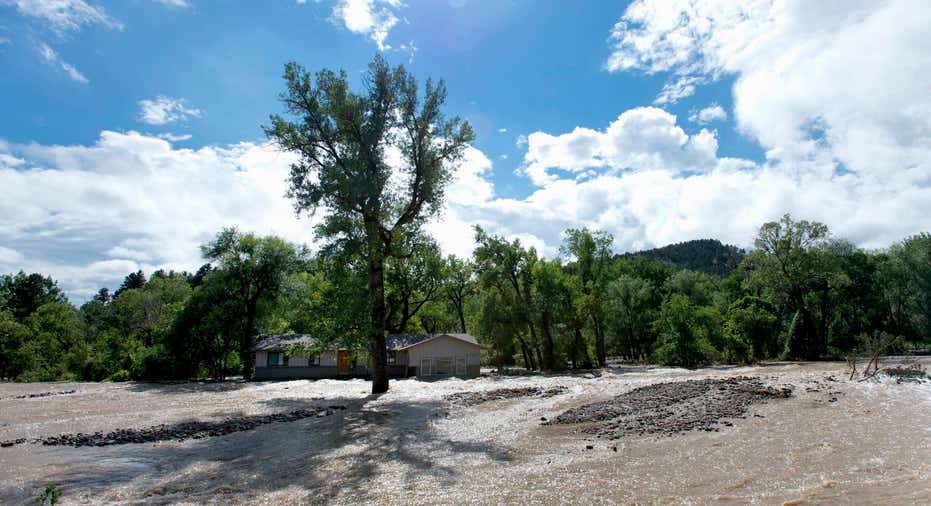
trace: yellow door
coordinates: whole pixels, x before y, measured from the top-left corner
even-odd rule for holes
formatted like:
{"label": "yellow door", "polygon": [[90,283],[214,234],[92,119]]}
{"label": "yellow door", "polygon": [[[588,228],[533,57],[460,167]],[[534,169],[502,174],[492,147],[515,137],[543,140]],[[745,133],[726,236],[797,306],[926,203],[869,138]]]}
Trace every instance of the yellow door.
{"label": "yellow door", "polygon": [[351,373],[351,367],[350,356],[349,352],[341,349],[338,353],[338,373],[341,375],[347,375]]}

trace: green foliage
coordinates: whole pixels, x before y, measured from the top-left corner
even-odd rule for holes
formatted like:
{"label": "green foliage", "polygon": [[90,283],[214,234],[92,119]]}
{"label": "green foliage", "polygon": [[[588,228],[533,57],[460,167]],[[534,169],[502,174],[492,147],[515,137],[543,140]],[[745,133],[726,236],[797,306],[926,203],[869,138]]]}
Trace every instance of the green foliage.
{"label": "green foliage", "polygon": [[657,312],[654,303],[654,297],[657,292],[649,280],[624,274],[614,281],[608,287],[607,325],[609,330],[614,337],[614,353],[627,359],[641,359],[650,354],[654,338],[653,325]]}
{"label": "green foliage", "polygon": [[711,239],[700,239],[673,244],[658,248],[625,254],[624,258],[639,257],[649,261],[667,265],[674,269],[685,269],[703,272],[707,274],[719,277],[725,277],[739,265],[745,253],[735,246],[722,244],[720,241]]}
{"label": "green foliage", "polygon": [[131,376],[129,372],[125,369],[121,369],[106,378],[105,381],[120,382],[125,382],[131,380]]}
{"label": "green foliage", "polygon": [[720,315],[714,307],[702,307],[693,305],[685,295],[675,294],[664,301],[660,309],[659,316],[655,323],[655,329],[659,335],[658,345],[654,353],[654,359],[661,364],[693,367],[709,363],[716,359],[717,354],[711,342],[719,337],[720,327]]}
{"label": "green foliage", "polygon": [[725,317],[724,328],[725,345],[723,349],[723,359],[728,362],[746,363],[775,356],[779,353],[777,338],[778,334],[777,319],[772,305],[758,297],[746,296],[730,305]]}
{"label": "green foliage", "polygon": [[257,330],[256,326],[260,302],[275,298],[280,290],[286,276],[296,268],[304,252],[299,252],[295,246],[275,236],[259,237],[251,233],[240,233],[236,228],[228,228],[221,231],[214,240],[201,247],[204,257],[219,265],[219,269],[208,275],[204,284],[211,284],[209,279],[214,278],[212,286],[204,288],[201,302],[209,305],[198,305],[200,312],[196,314],[187,313],[183,329],[188,332],[199,331],[211,344],[202,349],[204,359],[210,363],[209,369],[216,375],[224,374],[227,363],[225,353],[221,353],[230,342],[238,342],[239,363],[243,366],[242,375],[246,378],[251,378],[254,362],[249,359]]}
{"label": "green foliage", "polygon": [[[385,329],[389,325],[385,297],[385,259],[402,257],[425,221],[441,210],[445,188],[451,177],[451,166],[462,158],[466,146],[474,137],[471,127],[457,117],[447,119],[442,111],[446,98],[445,83],[426,80],[422,93],[416,79],[401,66],[391,69],[382,56],[376,56],[363,78],[363,93],[350,92],[346,71],[322,70],[313,76],[296,63],[286,64],[284,77],[288,88],[280,97],[288,113],[297,120],[293,122],[274,114],[265,133],[286,150],[296,152],[301,157],[292,167],[288,194],[298,211],[327,210],[316,235],[343,250],[345,254],[364,259],[367,265],[371,316],[368,322],[374,372],[373,393],[387,392]],[[389,156],[398,153],[398,167],[388,163]],[[401,327],[407,326],[402,315]]]}
{"label": "green foliage", "polygon": [[61,490],[57,484],[51,483],[47,484],[36,500],[37,503],[41,505],[48,504],[53,505],[57,504],[62,494]]}
{"label": "green foliage", "polygon": [[38,273],[26,274],[22,270],[15,275],[5,275],[0,278],[0,307],[4,307],[9,310],[17,321],[21,321],[47,303],[67,303],[66,297],[51,277],[45,277]]}

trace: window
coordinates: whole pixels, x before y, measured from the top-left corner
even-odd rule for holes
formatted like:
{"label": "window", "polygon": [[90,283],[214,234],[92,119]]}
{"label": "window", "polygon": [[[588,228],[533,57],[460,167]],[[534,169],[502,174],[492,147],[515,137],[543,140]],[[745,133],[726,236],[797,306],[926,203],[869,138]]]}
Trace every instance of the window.
{"label": "window", "polygon": [[320,365],[320,355],[313,355],[308,357],[308,365]]}
{"label": "window", "polygon": [[388,351],[387,358],[387,363],[388,365],[392,365],[396,364],[397,360],[397,351]]}
{"label": "window", "polygon": [[288,357],[284,353],[278,352],[267,352],[267,366],[288,366]]}

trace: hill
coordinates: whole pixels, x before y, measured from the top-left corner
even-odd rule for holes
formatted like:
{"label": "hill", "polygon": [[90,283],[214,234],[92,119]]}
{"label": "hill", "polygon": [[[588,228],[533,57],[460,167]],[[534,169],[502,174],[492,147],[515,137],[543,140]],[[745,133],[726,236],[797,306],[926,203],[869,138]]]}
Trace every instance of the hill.
{"label": "hill", "polygon": [[699,239],[669,245],[658,248],[623,254],[622,258],[640,256],[652,261],[663,263],[676,268],[687,269],[705,272],[712,275],[723,277],[739,265],[745,253],[742,249],[732,245],[726,245],[715,239]]}

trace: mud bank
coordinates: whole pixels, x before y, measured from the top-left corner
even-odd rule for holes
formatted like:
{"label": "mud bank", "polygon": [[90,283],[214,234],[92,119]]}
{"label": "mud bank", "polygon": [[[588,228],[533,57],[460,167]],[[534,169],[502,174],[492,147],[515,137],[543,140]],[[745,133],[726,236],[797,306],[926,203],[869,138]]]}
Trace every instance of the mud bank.
{"label": "mud bank", "polygon": [[792,387],[788,386],[777,388],[765,386],[761,379],[747,376],[732,377],[660,383],[638,388],[607,401],[588,404],[567,411],[543,424],[587,424],[579,431],[610,439],[617,439],[625,436],[654,434],[663,435],[672,435],[696,430],[717,431],[720,425],[729,426],[733,424],[726,419],[743,418],[752,404],[791,397]]}
{"label": "mud bank", "polygon": [[454,404],[462,406],[472,406],[491,401],[532,397],[541,398],[547,398],[566,393],[568,389],[562,385],[548,388],[536,387],[512,388],[507,388],[478,392],[462,392],[448,395],[444,397],[445,400]]}

